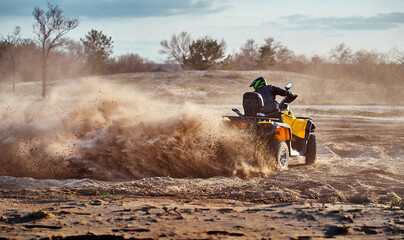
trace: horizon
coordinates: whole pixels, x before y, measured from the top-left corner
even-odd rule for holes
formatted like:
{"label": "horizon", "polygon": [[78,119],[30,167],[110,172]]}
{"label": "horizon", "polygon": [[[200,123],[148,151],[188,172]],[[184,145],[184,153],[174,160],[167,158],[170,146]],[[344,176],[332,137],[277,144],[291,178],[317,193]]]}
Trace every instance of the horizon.
{"label": "horizon", "polygon": [[[102,31],[105,35],[113,37],[113,56],[133,53],[156,63],[163,63],[167,56],[159,54],[161,41],[183,31],[189,32],[194,40],[206,36],[226,42],[226,54],[233,54],[238,52],[247,39],[254,39],[256,43],[262,44],[265,38],[272,37],[298,55],[303,54],[307,56],[328,54],[330,49],[343,42],[355,51],[362,49],[373,50],[384,53],[395,47],[404,48],[404,1],[395,0],[383,1],[376,0],[364,1],[366,0],[329,2],[314,0],[304,2],[295,0],[283,1],[238,1],[196,0],[148,1],[144,0],[134,1],[114,0],[89,1],[64,0],[50,2],[59,5],[66,17],[79,17],[80,25],[66,36],[77,42],[92,29]],[[23,38],[35,38],[31,28],[35,21],[32,15],[33,8],[37,6],[46,10],[46,1],[14,0],[1,0],[0,5],[0,33],[6,35],[14,30],[14,26],[20,26]]]}

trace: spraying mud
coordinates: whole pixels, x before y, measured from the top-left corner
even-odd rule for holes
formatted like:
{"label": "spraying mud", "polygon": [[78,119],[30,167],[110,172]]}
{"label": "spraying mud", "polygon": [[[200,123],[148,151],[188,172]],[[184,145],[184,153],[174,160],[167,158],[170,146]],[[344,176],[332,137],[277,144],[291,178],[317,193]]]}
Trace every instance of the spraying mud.
{"label": "spraying mud", "polygon": [[[2,105],[1,112],[2,120],[0,124],[1,131],[0,138],[1,163],[0,175],[23,177],[63,179],[70,178],[87,178],[112,181],[140,179],[146,177],[166,176],[178,178],[189,177],[204,178],[216,176],[236,176],[244,178],[254,176],[268,176],[273,173],[269,164],[257,164],[264,161],[250,161],[262,157],[254,148],[253,143],[235,131],[228,131],[211,111],[191,105],[171,105],[158,100],[151,95],[144,95],[135,90],[98,80],[93,80],[55,88],[49,98],[41,101],[29,99],[12,99]],[[241,149],[242,144],[247,149]]]}
{"label": "spraying mud", "polygon": [[[220,114],[227,114],[222,107],[210,105],[174,104],[159,100],[162,87],[144,94],[139,93],[140,85],[95,79],[87,79],[57,85],[46,100],[38,100],[29,95],[10,98],[1,105],[0,162],[0,189],[15,189],[17,192],[1,191],[2,196],[14,196],[22,188],[34,189],[39,198],[44,197],[39,188],[72,186],[75,195],[90,195],[102,192],[139,196],[174,196],[188,198],[221,198],[265,202],[285,202],[315,199],[328,202],[341,201],[360,203],[390,203],[404,198],[404,152],[403,117],[388,117],[396,111],[378,113],[373,117],[356,115],[345,116],[343,110],[307,112],[303,109],[296,110],[294,114],[312,117],[317,127],[318,147],[318,162],[312,166],[304,166],[302,158],[291,159],[289,169],[282,172],[275,171],[263,152],[256,150],[257,143],[241,133],[224,128],[221,124]],[[63,195],[63,190],[54,190],[55,196]]]}

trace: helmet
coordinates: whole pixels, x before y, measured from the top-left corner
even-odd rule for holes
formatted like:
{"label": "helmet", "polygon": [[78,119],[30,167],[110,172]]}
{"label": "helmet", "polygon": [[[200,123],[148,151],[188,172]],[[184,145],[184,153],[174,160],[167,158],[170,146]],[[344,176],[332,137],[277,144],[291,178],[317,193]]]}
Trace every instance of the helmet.
{"label": "helmet", "polygon": [[256,91],[261,88],[267,85],[267,83],[265,79],[261,76],[260,76],[251,83],[250,87],[254,87],[255,92]]}

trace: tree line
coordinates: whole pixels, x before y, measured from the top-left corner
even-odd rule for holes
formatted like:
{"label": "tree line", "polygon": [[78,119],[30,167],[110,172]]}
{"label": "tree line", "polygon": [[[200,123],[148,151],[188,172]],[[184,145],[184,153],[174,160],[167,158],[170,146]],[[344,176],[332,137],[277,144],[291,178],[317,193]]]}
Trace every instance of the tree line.
{"label": "tree line", "polygon": [[[43,72],[47,73],[46,78],[54,80],[66,78],[72,78],[82,76],[131,72],[153,71],[155,63],[134,53],[130,53],[114,57],[112,57],[113,49],[113,42],[111,37],[107,37],[103,32],[92,29],[82,38],[78,41],[66,39],[62,46],[48,49],[49,53],[44,52],[41,45],[34,39],[23,39],[20,34],[21,28],[17,26],[14,31],[5,36],[0,35],[0,90],[2,83],[9,79],[12,83],[12,90],[15,91],[15,82],[26,82],[43,80]],[[44,56],[46,59],[46,64],[41,63]]]}
{"label": "tree line", "polygon": [[12,83],[12,91],[15,92],[15,84],[17,80],[22,82],[42,80],[42,98],[46,97],[48,86],[48,79],[56,80],[57,79],[90,75],[140,71],[150,71],[153,67],[154,63],[143,58],[136,54],[131,53],[115,57],[110,57],[113,53],[113,42],[112,38],[99,31],[92,29],[79,41],[73,41],[64,36],[79,25],[80,21],[78,18],[69,18],[64,15],[62,10],[58,5],[48,2],[46,11],[36,6],[32,13],[35,20],[33,27],[36,39],[25,39],[21,38],[21,28],[17,25],[13,31],[5,35],[0,34],[0,90],[3,82],[7,79],[11,79]]}
{"label": "tree line", "polygon": [[[166,56],[165,68],[170,65],[170,69],[197,70],[272,70],[287,71],[310,74],[328,78],[340,78],[373,82],[384,79],[393,84],[402,84],[404,73],[404,51],[395,46],[389,53],[382,53],[362,49],[355,52],[343,42],[331,48],[327,56],[316,55],[309,57],[302,55],[298,55],[278,41],[271,37],[265,38],[261,44],[252,39],[248,39],[236,53],[226,55],[226,44],[224,40],[218,40],[207,36],[193,40],[189,32],[181,32],[161,41],[159,53]],[[7,78],[12,80],[12,90],[15,91],[15,81],[35,81],[42,80],[42,96],[46,97],[48,79],[56,79],[83,76],[91,74],[105,74],[133,72],[155,71],[160,70],[155,63],[134,53],[113,57],[113,39],[102,32],[92,29],[79,41],[70,40],[64,36],[80,24],[80,20],[76,18],[69,18],[65,16],[59,6],[48,2],[47,9],[43,10],[37,7],[33,10],[35,39],[21,39],[21,27],[16,26],[13,31],[5,35],[0,35],[0,86]]]}
{"label": "tree line", "polygon": [[362,49],[355,51],[344,43],[338,44],[330,49],[327,55],[315,55],[310,57],[296,54],[291,50],[280,42],[271,37],[264,39],[263,43],[259,44],[253,39],[248,39],[237,52],[231,55],[225,55],[226,44],[224,40],[218,41],[207,36],[193,40],[190,33],[183,32],[173,35],[167,40],[160,41],[161,48],[160,53],[167,56],[167,62],[176,64],[185,70],[189,69],[204,70],[236,70],[240,71],[257,70],[267,70],[286,71],[307,74],[327,79],[339,79],[340,82],[355,87],[354,83],[358,81],[379,86],[383,85],[383,91],[388,91],[388,94],[399,95],[404,87],[404,51],[397,47],[393,47],[388,53],[383,53]]}

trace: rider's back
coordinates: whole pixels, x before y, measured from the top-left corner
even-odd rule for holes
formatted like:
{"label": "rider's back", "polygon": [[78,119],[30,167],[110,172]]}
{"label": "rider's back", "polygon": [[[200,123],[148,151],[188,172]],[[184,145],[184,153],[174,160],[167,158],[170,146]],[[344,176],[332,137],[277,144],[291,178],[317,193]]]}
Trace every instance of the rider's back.
{"label": "rider's back", "polygon": [[266,85],[266,86],[259,88],[256,92],[260,93],[262,97],[264,102],[264,106],[261,110],[262,113],[266,114],[275,112],[279,110],[278,104],[275,100],[276,95],[279,95],[284,96],[289,93],[287,91],[275,86],[270,85]]}

